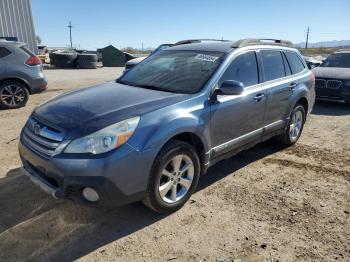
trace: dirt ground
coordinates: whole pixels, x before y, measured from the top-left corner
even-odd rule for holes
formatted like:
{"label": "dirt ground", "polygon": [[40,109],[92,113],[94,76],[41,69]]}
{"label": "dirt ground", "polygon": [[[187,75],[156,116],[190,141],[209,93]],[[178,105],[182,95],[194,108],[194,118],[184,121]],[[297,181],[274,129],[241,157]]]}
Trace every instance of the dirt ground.
{"label": "dirt ground", "polygon": [[230,159],[221,162],[211,168],[206,176],[202,177],[198,190],[181,210],[168,216],[157,215],[139,203],[111,210],[92,209],[67,202],[56,200],[44,193],[23,175],[17,150],[19,133],[27,118],[36,105],[54,96],[73,89],[115,79],[121,72],[122,68],[103,68],[95,70],[45,70],[49,83],[49,90],[43,93],[31,96],[27,106],[21,109],[0,112],[0,261],[69,261],[73,260],[90,261],[336,261],[350,261],[350,107],[340,103],[318,102],[308,120],[301,138],[295,147],[283,148],[271,141],[261,144]]}

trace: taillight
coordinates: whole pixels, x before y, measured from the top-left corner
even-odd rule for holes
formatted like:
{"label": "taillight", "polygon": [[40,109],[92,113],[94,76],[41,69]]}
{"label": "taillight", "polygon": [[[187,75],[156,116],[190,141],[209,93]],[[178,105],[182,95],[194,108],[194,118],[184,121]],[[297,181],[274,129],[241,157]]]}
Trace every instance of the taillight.
{"label": "taillight", "polygon": [[315,81],[315,76],[313,71],[311,70],[310,69],[311,75],[311,80],[314,81]]}
{"label": "taillight", "polygon": [[26,64],[30,66],[34,66],[39,65],[41,64],[41,60],[36,56],[32,56],[28,58],[25,63]]}

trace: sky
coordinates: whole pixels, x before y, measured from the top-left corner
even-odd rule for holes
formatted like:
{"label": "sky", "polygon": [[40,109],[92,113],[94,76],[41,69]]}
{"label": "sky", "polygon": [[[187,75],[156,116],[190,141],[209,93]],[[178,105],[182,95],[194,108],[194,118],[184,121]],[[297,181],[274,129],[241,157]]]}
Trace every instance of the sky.
{"label": "sky", "polygon": [[307,27],[310,26],[309,42],[315,42],[333,40],[350,40],[350,0],[235,0],[142,0],[36,0],[32,0],[32,5],[36,34],[41,37],[43,44],[52,47],[63,47],[69,45],[69,33],[68,22],[72,22],[73,45],[79,48],[94,49],[112,44],[119,48],[130,46],[141,49],[143,44],[144,48],[155,47],[163,43],[173,43],[183,39],[204,38],[211,38],[235,40],[248,37],[259,38],[274,38],[291,40],[296,43],[305,42]]}

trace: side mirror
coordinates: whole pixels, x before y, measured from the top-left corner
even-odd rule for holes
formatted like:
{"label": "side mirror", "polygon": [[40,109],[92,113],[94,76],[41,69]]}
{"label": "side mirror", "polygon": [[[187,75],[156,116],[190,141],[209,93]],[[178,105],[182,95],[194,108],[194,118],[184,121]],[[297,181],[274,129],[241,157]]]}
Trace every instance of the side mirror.
{"label": "side mirror", "polygon": [[218,94],[227,95],[240,95],[242,94],[244,90],[244,86],[242,82],[237,81],[233,80],[227,80],[223,82],[219,88],[218,93]]}

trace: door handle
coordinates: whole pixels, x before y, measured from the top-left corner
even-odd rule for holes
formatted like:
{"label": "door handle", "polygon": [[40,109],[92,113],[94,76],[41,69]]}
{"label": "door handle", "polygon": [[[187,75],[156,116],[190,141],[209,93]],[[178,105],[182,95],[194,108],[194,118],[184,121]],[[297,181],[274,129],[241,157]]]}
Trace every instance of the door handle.
{"label": "door handle", "polygon": [[262,94],[257,94],[254,98],[254,99],[256,102],[260,102],[265,96],[265,94],[261,93]]}
{"label": "door handle", "polygon": [[296,88],[297,84],[298,83],[291,83],[289,86],[290,89],[293,90]]}

